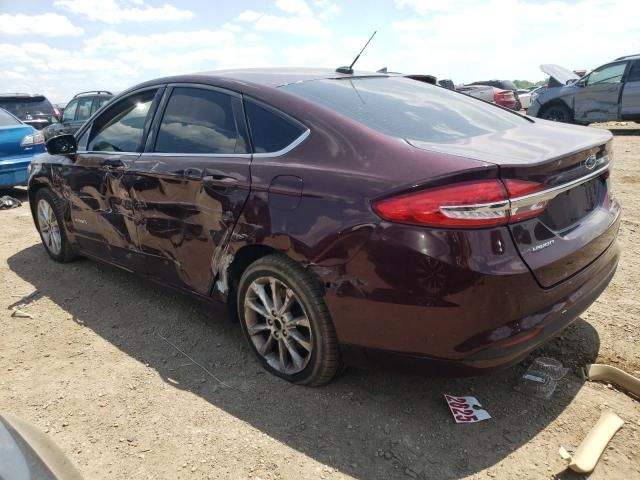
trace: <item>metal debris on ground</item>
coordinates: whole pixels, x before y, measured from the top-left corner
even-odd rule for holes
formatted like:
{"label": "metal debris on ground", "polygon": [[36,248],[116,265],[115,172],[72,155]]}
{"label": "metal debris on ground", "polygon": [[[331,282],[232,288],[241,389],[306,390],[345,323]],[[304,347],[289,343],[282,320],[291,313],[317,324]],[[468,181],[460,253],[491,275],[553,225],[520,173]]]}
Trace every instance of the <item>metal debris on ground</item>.
{"label": "metal debris on ground", "polygon": [[545,399],[551,398],[557,386],[558,381],[566,375],[567,369],[563,367],[562,363],[555,359],[546,357],[538,357],[533,362],[519,379],[515,389],[521,393],[538,398]]}
{"label": "metal debris on ground", "polygon": [[0,210],[20,207],[23,203],[21,201],[13,197],[6,195],[1,197],[0,198]]}
{"label": "metal debris on ground", "polygon": [[34,319],[33,315],[32,315],[17,308],[13,308],[12,311],[11,317],[22,318],[27,318]]}
{"label": "metal debris on ground", "polygon": [[482,406],[476,398],[472,396],[454,396],[445,394],[444,396],[454,418],[456,423],[475,423],[481,421],[486,420],[491,418],[490,414],[482,408]]}

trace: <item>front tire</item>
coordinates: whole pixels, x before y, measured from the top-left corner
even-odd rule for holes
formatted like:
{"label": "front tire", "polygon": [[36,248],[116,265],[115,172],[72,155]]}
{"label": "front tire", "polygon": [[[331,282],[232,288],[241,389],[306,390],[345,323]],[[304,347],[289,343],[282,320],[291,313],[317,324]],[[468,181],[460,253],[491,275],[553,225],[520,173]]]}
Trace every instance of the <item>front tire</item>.
{"label": "front tire", "polygon": [[331,380],[339,370],[339,353],[336,332],[323,297],[322,287],[300,265],[284,255],[272,254],[258,260],[249,266],[241,277],[238,290],[238,315],[245,338],[265,369],[271,373],[296,384],[315,386],[323,384]]}
{"label": "front tire", "polygon": [[35,203],[34,214],[37,228],[41,238],[44,247],[50,257],[57,262],[64,263],[74,260],[76,257],[67,238],[66,232],[64,227],[61,201],[52,191],[47,188],[43,188],[38,190],[34,199]]}
{"label": "front tire", "polygon": [[573,117],[571,112],[567,106],[557,104],[555,105],[551,105],[545,108],[541,115],[541,118],[548,120],[560,122],[565,123],[571,123]]}

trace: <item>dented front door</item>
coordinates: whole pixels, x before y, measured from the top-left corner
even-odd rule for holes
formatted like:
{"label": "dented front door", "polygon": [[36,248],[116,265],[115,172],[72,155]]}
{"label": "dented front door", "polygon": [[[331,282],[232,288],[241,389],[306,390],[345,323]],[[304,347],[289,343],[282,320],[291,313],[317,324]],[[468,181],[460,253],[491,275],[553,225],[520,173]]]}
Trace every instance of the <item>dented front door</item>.
{"label": "dented front door", "polygon": [[627,62],[618,62],[613,64],[602,66],[590,73],[588,77],[577,84],[582,86],[576,91],[575,98],[574,116],[576,121],[584,123],[614,121],[618,119],[623,80]]}

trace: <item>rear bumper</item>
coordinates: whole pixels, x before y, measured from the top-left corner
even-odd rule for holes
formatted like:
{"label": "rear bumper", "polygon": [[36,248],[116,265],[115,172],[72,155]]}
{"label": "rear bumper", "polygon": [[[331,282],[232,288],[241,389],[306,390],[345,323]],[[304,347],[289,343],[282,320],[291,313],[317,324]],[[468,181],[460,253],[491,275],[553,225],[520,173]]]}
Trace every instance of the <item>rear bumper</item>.
{"label": "rear bumper", "polygon": [[0,188],[6,188],[21,185],[27,185],[28,179],[28,171],[29,165],[34,157],[34,153],[29,155],[17,157],[6,158],[0,159]]}
{"label": "rear bumper", "polygon": [[457,374],[473,374],[517,363],[531,351],[563,330],[594,302],[610,282],[618,263],[619,252],[615,242],[586,268],[555,287],[546,289],[539,286],[514,249],[513,243],[502,228],[473,232],[431,232],[412,227],[392,226],[377,233],[338,277],[334,287],[327,290],[326,301],[333,317],[346,363],[362,366],[400,366],[418,371]]}

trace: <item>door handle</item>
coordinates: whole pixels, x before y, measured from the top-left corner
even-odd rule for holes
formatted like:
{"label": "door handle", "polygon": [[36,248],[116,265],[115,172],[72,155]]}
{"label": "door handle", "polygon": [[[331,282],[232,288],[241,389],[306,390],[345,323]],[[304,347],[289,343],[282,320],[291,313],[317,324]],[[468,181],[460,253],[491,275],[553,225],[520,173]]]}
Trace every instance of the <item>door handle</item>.
{"label": "door handle", "polygon": [[201,169],[195,168],[186,168],[183,172],[184,177],[191,179],[198,179],[202,178],[203,171]]}
{"label": "door handle", "polygon": [[101,165],[107,168],[117,168],[124,167],[124,163],[119,159],[105,159]]}
{"label": "door handle", "polygon": [[226,188],[230,187],[237,186],[239,183],[238,179],[234,177],[222,175],[207,175],[201,178],[205,184],[216,187],[222,187]]}

